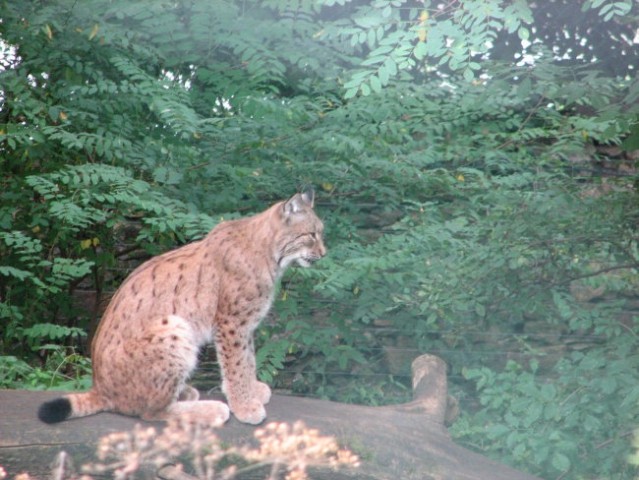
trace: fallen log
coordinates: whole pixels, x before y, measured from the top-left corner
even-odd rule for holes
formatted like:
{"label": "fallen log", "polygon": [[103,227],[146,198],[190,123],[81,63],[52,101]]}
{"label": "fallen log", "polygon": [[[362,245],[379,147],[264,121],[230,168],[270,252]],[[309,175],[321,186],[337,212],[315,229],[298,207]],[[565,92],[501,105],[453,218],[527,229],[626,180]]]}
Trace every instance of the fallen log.
{"label": "fallen log", "polygon": [[[535,480],[533,476],[519,472],[457,445],[451,440],[444,425],[447,400],[445,364],[440,358],[424,354],[413,361],[413,401],[402,405],[379,407],[366,407],[290,396],[274,395],[267,409],[267,422],[301,422],[325,435],[332,436],[360,457],[360,467],[353,469],[313,471],[312,478],[376,480],[381,479],[446,479]],[[107,413],[64,422],[53,426],[42,424],[35,415],[40,402],[59,396],[60,392],[44,392],[0,390],[0,464],[10,478],[27,471],[33,478],[51,478],[52,464],[62,450],[79,466],[93,459],[99,438],[109,434],[132,430],[136,424],[149,424],[161,430],[163,423],[142,422],[138,419]],[[242,424],[232,419],[217,432],[222,442],[232,445],[252,443],[256,427]],[[169,480],[188,479],[194,477],[167,465],[145,476]],[[265,478],[264,472],[254,472],[238,478]]]}

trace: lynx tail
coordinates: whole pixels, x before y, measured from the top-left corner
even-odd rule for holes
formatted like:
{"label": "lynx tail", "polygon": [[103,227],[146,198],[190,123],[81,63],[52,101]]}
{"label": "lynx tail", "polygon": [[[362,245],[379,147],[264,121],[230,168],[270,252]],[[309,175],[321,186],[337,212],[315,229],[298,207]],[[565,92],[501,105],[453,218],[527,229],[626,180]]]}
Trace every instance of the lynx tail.
{"label": "lynx tail", "polygon": [[61,422],[67,419],[71,414],[72,410],[70,401],[66,398],[62,397],[42,404],[38,411],[38,416],[40,420],[48,424],[52,424]]}
{"label": "lynx tail", "polygon": [[46,402],[41,405],[38,411],[38,418],[45,423],[50,424],[58,423],[71,418],[87,416],[97,413],[104,410],[103,404],[94,392],[91,391],[84,393],[73,394]]}

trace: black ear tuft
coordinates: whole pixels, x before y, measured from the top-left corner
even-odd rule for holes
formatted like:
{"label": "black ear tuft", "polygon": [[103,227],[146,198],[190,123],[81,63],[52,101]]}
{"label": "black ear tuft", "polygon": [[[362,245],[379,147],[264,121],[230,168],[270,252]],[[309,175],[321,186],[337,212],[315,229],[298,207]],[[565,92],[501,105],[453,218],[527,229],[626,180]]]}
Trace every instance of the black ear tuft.
{"label": "black ear tuft", "polygon": [[314,196],[315,194],[313,188],[309,187],[309,188],[305,189],[301,196],[304,202],[310,206],[312,209],[314,205]]}
{"label": "black ear tuft", "polygon": [[39,419],[47,424],[51,424],[61,422],[67,419],[71,414],[72,410],[70,401],[66,398],[62,397],[42,404],[39,409],[38,414]]}
{"label": "black ear tuft", "polygon": [[314,198],[314,191],[311,189],[306,189],[303,193],[299,193],[295,195],[285,202],[283,206],[283,210],[286,215],[290,215],[298,213],[302,211],[307,208],[313,208]]}

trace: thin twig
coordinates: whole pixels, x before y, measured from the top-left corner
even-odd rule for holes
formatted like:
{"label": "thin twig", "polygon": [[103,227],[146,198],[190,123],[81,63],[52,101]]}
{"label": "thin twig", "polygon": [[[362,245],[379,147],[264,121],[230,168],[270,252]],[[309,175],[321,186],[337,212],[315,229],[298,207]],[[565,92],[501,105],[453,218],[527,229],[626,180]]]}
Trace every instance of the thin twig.
{"label": "thin twig", "polygon": [[634,429],[625,432],[621,434],[617,437],[609,439],[599,444],[594,446],[594,449],[597,450],[602,448],[617,440],[624,438],[633,434],[635,430]]}

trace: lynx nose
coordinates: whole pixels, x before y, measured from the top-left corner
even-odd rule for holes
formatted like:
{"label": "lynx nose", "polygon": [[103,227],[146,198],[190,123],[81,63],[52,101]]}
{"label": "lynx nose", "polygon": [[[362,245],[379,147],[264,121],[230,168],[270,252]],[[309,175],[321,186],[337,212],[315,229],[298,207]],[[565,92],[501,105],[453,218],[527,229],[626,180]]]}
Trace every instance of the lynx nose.
{"label": "lynx nose", "polygon": [[318,243],[317,247],[319,258],[321,258],[325,256],[327,252],[327,250],[324,244],[323,239],[320,238]]}

